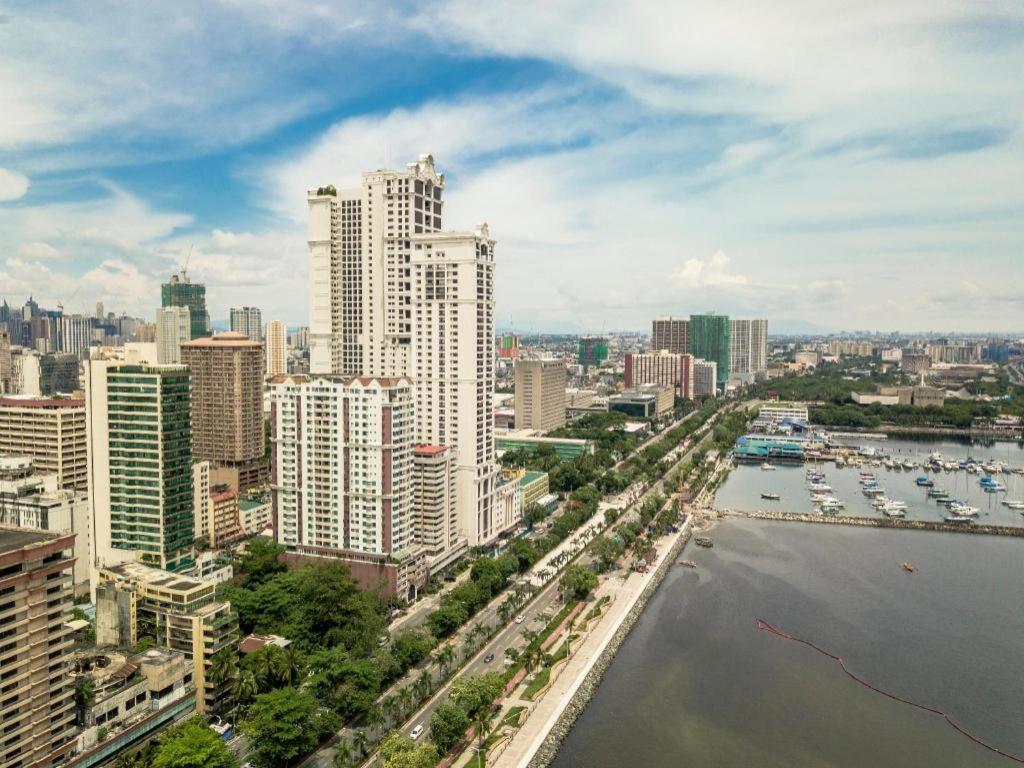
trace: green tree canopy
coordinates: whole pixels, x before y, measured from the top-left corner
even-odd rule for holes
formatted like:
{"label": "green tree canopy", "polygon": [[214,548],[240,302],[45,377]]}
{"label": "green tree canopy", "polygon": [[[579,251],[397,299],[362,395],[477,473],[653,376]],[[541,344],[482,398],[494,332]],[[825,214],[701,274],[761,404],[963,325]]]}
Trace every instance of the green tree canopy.
{"label": "green tree canopy", "polygon": [[152,768],[237,768],[238,762],[227,747],[222,738],[206,725],[200,717],[194,717],[184,723],[171,728],[162,736],[153,756]]}
{"label": "green tree canopy", "polygon": [[380,744],[379,749],[384,768],[434,768],[439,760],[438,750],[433,743],[429,741],[416,742],[395,730],[387,736]]}
{"label": "green tree canopy", "polygon": [[470,724],[470,718],[462,707],[450,701],[446,701],[438,706],[431,717],[431,737],[439,750],[443,754],[449,752],[454,745],[464,736]]}
{"label": "green tree canopy", "polygon": [[240,726],[251,742],[253,763],[261,768],[281,768],[312,751],[320,741],[338,726],[338,717],[320,708],[315,697],[304,690],[286,687],[258,696],[250,709],[247,717]]}
{"label": "green tree canopy", "polygon": [[592,570],[577,564],[572,564],[565,569],[560,581],[560,586],[562,590],[569,593],[578,599],[584,599],[598,586],[598,579]]}

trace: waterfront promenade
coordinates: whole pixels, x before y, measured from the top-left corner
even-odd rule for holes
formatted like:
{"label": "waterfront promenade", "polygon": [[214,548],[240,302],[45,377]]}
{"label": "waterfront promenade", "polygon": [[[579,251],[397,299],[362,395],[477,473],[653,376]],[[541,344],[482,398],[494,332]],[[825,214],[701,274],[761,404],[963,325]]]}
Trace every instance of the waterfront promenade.
{"label": "waterfront promenade", "polygon": [[720,516],[744,517],[767,520],[841,525],[955,533],[1024,537],[1024,526],[1013,526],[982,524],[963,524],[901,518],[851,516],[853,515],[829,515],[789,512],[773,510],[746,511],[727,509],[714,510]]}

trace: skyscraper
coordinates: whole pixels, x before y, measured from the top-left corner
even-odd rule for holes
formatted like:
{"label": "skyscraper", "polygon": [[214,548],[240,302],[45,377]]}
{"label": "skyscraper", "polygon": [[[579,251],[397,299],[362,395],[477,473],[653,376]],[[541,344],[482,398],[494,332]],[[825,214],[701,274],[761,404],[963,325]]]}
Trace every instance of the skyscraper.
{"label": "skyscraper", "polygon": [[733,318],[730,322],[730,335],[729,376],[751,381],[758,372],[766,370],[767,366],[767,320],[761,319],[746,320]]}
{"label": "skyscraper", "polygon": [[726,315],[708,314],[691,315],[689,324],[691,353],[698,358],[716,363],[716,376],[719,386],[729,379],[730,345],[730,318]]}
{"label": "skyscraper", "polygon": [[179,306],[188,307],[190,311],[190,338],[196,339],[210,334],[210,320],[206,305],[206,293],[204,284],[192,283],[186,273],[182,270],[181,277],[177,274],[172,275],[168,283],[161,284],[162,307]]}
{"label": "skyscraper", "polygon": [[266,347],[266,376],[271,377],[287,373],[287,361],[288,353],[286,325],[278,319],[267,322],[265,343]]}
{"label": "skyscraper", "polygon": [[416,443],[451,446],[456,452],[458,518],[473,545],[496,538],[492,493],[497,472],[493,442],[493,419],[490,403],[494,382],[494,327],[493,242],[484,224],[473,232],[441,233],[445,179],[428,154],[402,171],[384,170],[363,173],[361,188],[337,191],[332,185],[309,191],[310,307],[310,370],[315,373],[379,376],[408,376],[415,383]]}
{"label": "skyscraper", "polygon": [[189,370],[184,366],[152,366],[93,359],[86,364],[86,383],[88,454],[88,489],[93,529],[94,566],[103,566],[136,559],[159,568],[182,570],[193,563],[193,502]]}
{"label": "skyscraper", "polygon": [[185,306],[167,306],[156,309],[156,337],[158,364],[175,364],[180,363],[180,348],[182,344],[190,340],[192,327],[189,308]]}
{"label": "skyscraper", "polygon": [[355,576],[370,587],[383,580],[391,592],[410,597],[425,578],[425,558],[416,540],[413,506],[413,395],[411,382],[406,378],[321,376],[278,376],[272,381],[271,432],[273,489],[276,539],[296,556],[331,556],[346,560]]}
{"label": "skyscraper", "polygon": [[189,367],[191,374],[191,414],[192,458],[196,461],[210,461],[215,470],[223,469],[231,476],[226,480],[240,492],[267,484],[268,472],[264,459],[263,396],[264,360],[263,345],[238,333],[226,332],[184,343],[181,348],[181,362]]}
{"label": "skyscraper", "polygon": [[547,431],[564,426],[566,421],[565,394],[567,374],[566,367],[561,361],[552,359],[540,360],[520,360],[515,363],[514,379],[515,393],[515,427]]}
{"label": "skyscraper", "polygon": [[87,358],[92,338],[92,319],[79,315],[63,315],[58,318],[58,342],[57,347],[58,351],[73,354],[80,359]]}
{"label": "skyscraper", "polygon": [[663,350],[676,354],[690,354],[691,350],[690,333],[690,324],[688,320],[671,317],[656,318],[652,323],[652,338],[651,349],[655,352]]}
{"label": "skyscraper", "polygon": [[605,337],[580,337],[578,345],[578,364],[586,368],[593,366],[600,366],[608,356],[608,341]]}
{"label": "skyscraper", "polygon": [[253,307],[230,308],[230,330],[243,335],[255,341],[261,341],[263,337],[262,317],[260,309]]}

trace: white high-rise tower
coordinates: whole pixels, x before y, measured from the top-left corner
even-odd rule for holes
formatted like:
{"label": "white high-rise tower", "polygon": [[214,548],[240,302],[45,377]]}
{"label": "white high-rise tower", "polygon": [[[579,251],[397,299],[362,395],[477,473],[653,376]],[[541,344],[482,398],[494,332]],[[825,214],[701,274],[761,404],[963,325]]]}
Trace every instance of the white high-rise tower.
{"label": "white high-rise tower", "polygon": [[485,225],[470,233],[442,233],[444,175],[437,172],[431,155],[423,155],[405,171],[381,170],[363,173],[361,187],[342,191],[329,186],[308,192],[310,268],[310,373],[374,376],[407,376],[415,383],[416,443],[451,446],[456,453],[458,524],[472,545],[488,542],[500,532],[494,521],[492,493],[496,476],[491,401],[494,385],[494,319],[493,246]]}

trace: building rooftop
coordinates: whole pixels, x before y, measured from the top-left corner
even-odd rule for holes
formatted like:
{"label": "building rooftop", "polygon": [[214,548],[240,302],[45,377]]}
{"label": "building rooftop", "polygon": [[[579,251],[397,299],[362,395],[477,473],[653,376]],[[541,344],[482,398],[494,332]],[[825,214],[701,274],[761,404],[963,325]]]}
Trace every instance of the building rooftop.
{"label": "building rooftop", "polygon": [[216,334],[210,337],[204,337],[192,340],[180,345],[185,348],[238,347],[263,347],[262,342],[250,339],[247,335],[237,332],[228,331]]}
{"label": "building rooftop", "polygon": [[521,486],[526,486],[544,477],[547,473],[540,471],[527,471],[519,480]]}
{"label": "building rooftop", "polygon": [[10,395],[8,396],[0,397],[0,406],[11,407],[34,408],[84,408],[85,401],[81,399],[67,398],[42,398],[29,395]]}
{"label": "building rooftop", "polygon": [[442,453],[448,449],[447,446],[437,445],[422,444],[414,447],[414,454],[424,456],[434,455]]}
{"label": "building rooftop", "polygon": [[127,562],[120,564],[106,567],[102,570],[128,580],[176,591],[186,591],[206,586],[208,582],[195,578],[171,572],[136,562]]}
{"label": "building rooftop", "polygon": [[0,526],[0,554],[10,552],[34,545],[53,541],[60,538],[59,534],[43,531],[26,529],[10,526]]}

